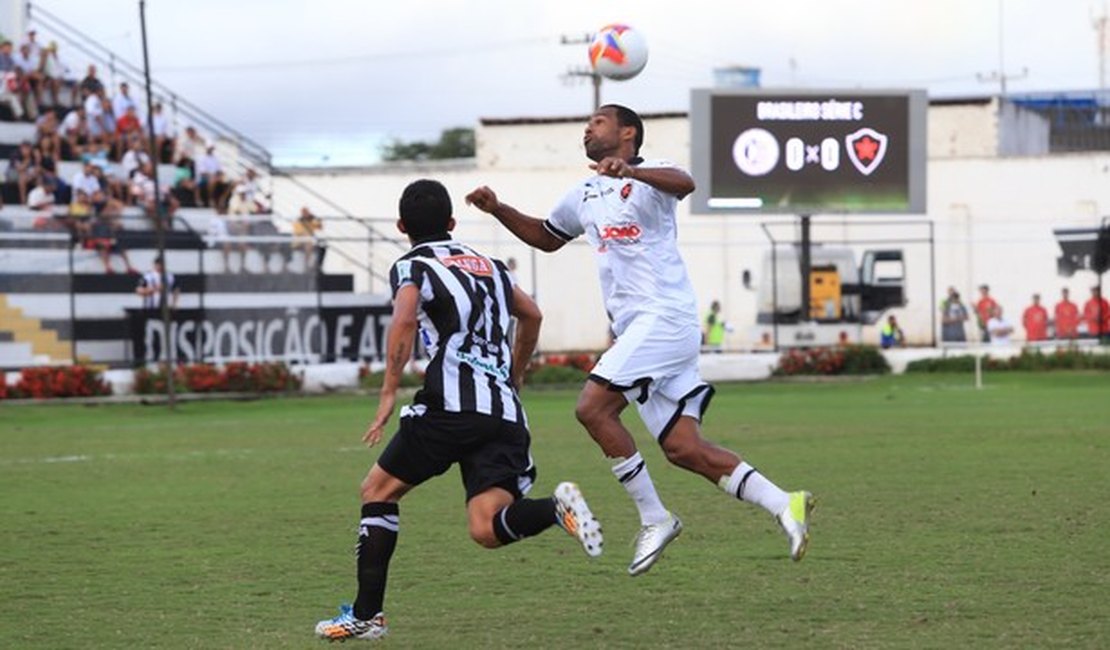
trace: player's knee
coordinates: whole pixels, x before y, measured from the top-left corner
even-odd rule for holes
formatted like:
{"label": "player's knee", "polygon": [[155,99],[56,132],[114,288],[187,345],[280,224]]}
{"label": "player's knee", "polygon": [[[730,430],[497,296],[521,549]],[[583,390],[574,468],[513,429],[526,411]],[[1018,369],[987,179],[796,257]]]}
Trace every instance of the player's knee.
{"label": "player's knee", "polygon": [[472,522],[469,527],[469,533],[472,539],[479,545],[488,549],[498,548],[501,544],[497,538],[490,523],[480,523]]}
{"label": "player's knee", "polygon": [[678,442],[666,439],[663,445],[663,450],[665,455],[669,462],[683,468],[690,469],[694,469],[699,466],[702,456],[702,451],[699,445]]}

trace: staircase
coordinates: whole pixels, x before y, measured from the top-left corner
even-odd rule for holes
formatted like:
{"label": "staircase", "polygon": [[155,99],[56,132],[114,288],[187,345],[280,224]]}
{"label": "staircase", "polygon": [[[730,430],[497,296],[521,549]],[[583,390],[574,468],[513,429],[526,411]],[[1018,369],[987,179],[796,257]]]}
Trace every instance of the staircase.
{"label": "staircase", "polygon": [[[25,316],[20,308],[9,305],[6,294],[0,294],[0,341],[17,344],[14,348],[30,348],[31,355],[46,363],[68,363],[72,361],[70,342],[60,340],[56,332],[44,327],[41,320]],[[18,350],[10,350],[14,354],[18,354]]]}

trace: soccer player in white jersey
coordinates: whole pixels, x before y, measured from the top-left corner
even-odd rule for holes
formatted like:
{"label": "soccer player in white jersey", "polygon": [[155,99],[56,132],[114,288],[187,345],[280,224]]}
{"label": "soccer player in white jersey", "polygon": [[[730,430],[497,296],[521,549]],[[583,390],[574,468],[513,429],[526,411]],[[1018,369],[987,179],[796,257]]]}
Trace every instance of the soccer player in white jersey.
{"label": "soccer player in white jersey", "polygon": [[[316,635],[327,640],[378,639],[388,632],[382,610],[389,563],[398,539],[400,499],[414,487],[458,464],[466,491],[469,528],[473,540],[487,548],[497,548],[538,534],[557,524],[579,542],[590,557],[602,554],[601,528],[575,483],[560,482],[551,498],[525,499],[536,474],[530,452],[530,436],[517,391],[538,337],[542,313],[530,297],[514,284],[506,266],[449,237],[454,225],[449,194],[440,182],[418,179],[401,194],[399,229],[408,235],[413,248],[393,265],[390,276],[395,303],[387,341],[386,368],[377,413],[362,439],[371,446],[379,442],[393,412],[401,374],[411,356],[418,329],[431,357],[423,386],[410,405],[402,408],[399,428],[361,484],[362,505],[357,552],[358,594],[353,606],[342,606],[339,615],[316,624]],[[515,342],[507,336],[511,315],[518,319]]]}
{"label": "soccer player in white jersey", "polygon": [[638,156],[645,128],[636,112],[619,105],[601,106],[590,118],[584,133],[585,150],[595,174],[573,186],[545,220],[529,216],[501,201],[489,187],[478,187],[466,197],[468,202],[495,217],[524,243],[551,253],[582,234],[596,251],[602,292],[615,342],[596,363],[577,402],[576,415],[612,463],[612,470],[638,508],[642,525],[628,572],[634,576],[647,571],[682,530],[681,520],[663,506],[631,435],[619,418],[628,403],[635,403],[644,422],[671,463],[705,477],[733,497],[759,505],[774,516],[788,537],[792,559],[801,560],[809,541],[808,518],[814,502],[810,492],[785,492],[734,453],[701,437],[700,422],[714,391],[698,374],[700,332],[695,296],[676,244],[676,208],[679,201],[694,190],[694,181],[685,171],[666,161],[645,161]]}

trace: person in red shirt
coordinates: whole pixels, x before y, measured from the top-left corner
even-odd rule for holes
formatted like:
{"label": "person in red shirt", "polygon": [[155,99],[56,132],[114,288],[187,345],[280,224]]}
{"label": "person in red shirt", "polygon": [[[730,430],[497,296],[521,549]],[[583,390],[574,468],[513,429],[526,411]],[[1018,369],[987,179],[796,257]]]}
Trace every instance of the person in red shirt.
{"label": "person in red shirt", "polygon": [[1091,287],[1091,298],[1085,303],[1083,311],[1083,317],[1087,325],[1088,333],[1093,336],[1099,336],[1105,334],[1110,333],[1110,304],[1106,299],[1101,297],[1100,287]]}
{"label": "person in red shirt", "polygon": [[982,341],[989,341],[989,333],[987,330],[987,323],[992,318],[993,310],[1000,305],[989,294],[989,286],[985,284],[979,287],[980,297],[975,306]]}
{"label": "person in red shirt", "polygon": [[1054,306],[1055,330],[1055,337],[1058,339],[1073,339],[1077,337],[1079,320],[1079,310],[1077,305],[1069,300],[1069,289],[1063,288],[1061,292],[1061,300]]}
{"label": "person in red shirt", "polygon": [[1041,341],[1047,339],[1047,333],[1048,315],[1047,311],[1040,303],[1040,294],[1033,294],[1032,298],[1033,304],[1025,309],[1022,320],[1028,342]]}
{"label": "person in red shirt", "polygon": [[134,107],[128,107],[125,113],[117,119],[116,126],[116,130],[117,134],[126,139],[130,134],[135,133],[142,135],[142,125],[138,117]]}

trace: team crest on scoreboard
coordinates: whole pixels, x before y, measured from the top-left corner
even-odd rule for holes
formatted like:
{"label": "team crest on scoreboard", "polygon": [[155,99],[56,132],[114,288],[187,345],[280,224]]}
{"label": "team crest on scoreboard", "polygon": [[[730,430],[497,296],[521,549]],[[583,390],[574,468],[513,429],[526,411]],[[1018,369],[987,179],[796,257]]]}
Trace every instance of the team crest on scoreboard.
{"label": "team crest on scoreboard", "polygon": [[860,129],[853,133],[846,136],[845,141],[848,157],[855,167],[864,175],[869,175],[877,169],[883,160],[888,147],[888,136],[866,127]]}

